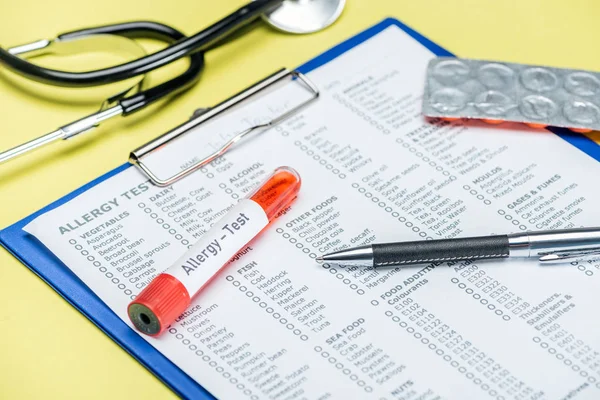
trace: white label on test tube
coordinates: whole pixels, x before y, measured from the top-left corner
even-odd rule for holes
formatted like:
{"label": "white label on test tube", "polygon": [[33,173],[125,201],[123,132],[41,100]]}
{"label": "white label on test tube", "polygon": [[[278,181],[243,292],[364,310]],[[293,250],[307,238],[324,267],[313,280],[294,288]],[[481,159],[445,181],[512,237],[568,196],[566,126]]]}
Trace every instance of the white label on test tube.
{"label": "white label on test tube", "polygon": [[227,212],[225,217],[212,226],[208,232],[168,269],[164,273],[171,275],[182,283],[191,297],[203,287],[231,258],[238,251],[255,237],[268,225],[269,221],[262,207],[252,200],[244,199]]}
{"label": "white label on test tube", "polygon": [[202,236],[201,240],[190,249],[174,264],[165,271],[154,278],[135,298],[128,306],[128,313],[133,324],[140,331],[151,336],[157,336],[166,330],[169,325],[181,315],[190,304],[191,300],[221,269],[235,254],[255,237],[284,209],[294,200],[301,186],[301,180],[297,172],[288,167],[279,167],[258,189],[231,209]]}

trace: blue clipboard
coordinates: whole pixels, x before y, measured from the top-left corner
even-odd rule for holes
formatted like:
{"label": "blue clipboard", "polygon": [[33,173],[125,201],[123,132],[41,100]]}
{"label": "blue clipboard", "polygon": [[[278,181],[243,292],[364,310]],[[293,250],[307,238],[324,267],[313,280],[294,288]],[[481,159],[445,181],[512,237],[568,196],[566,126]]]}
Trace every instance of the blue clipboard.
{"label": "blue clipboard", "polygon": [[[36,239],[21,229],[38,216],[59,206],[114,175],[130,167],[130,164],[124,164],[45,207],[37,212],[10,226],[0,232],[0,243],[18,259],[58,292],[66,300],[77,309],[180,396],[189,399],[214,399],[211,394],[141,337],[112,312],[106,304],[98,297],[73,273],[64,264]],[[300,72],[307,73],[325,64],[349,50],[381,32],[391,25],[396,25],[437,56],[452,56],[452,54],[395,19],[388,18],[376,25],[341,43],[298,68]],[[551,131],[600,162],[600,146],[588,138],[565,129],[556,128]]]}

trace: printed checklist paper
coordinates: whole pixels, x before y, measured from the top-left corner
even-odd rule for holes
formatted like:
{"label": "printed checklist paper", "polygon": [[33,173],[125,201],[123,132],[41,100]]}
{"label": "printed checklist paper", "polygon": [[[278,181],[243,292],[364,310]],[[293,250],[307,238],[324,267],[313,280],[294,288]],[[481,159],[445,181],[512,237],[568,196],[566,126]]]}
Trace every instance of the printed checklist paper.
{"label": "printed checklist paper", "polygon": [[[220,218],[278,166],[288,165],[301,173],[302,188],[295,203],[256,239],[244,247],[160,338],[143,338],[219,399],[284,399],[596,399],[600,398],[600,325],[598,321],[600,262],[591,261],[542,267],[534,260],[514,260],[442,263],[396,268],[339,267],[317,263],[314,258],[323,253],[373,242],[445,238],[600,225],[600,192],[595,178],[600,172],[598,162],[551,132],[511,127],[424,121],[420,113],[426,66],[433,54],[397,27],[392,26],[307,75],[322,90],[320,99],[280,125],[253,137],[210,165],[167,188],[154,187],[135,167],[128,168],[61,206],[33,220],[24,229],[42,242],[128,325],[127,304],[158,274],[170,266]],[[233,112],[216,130],[234,132],[247,127],[249,115],[279,113],[307,95],[287,86]],[[217,132],[202,128],[159,152],[157,165],[186,166],[181,148],[195,149]]]}

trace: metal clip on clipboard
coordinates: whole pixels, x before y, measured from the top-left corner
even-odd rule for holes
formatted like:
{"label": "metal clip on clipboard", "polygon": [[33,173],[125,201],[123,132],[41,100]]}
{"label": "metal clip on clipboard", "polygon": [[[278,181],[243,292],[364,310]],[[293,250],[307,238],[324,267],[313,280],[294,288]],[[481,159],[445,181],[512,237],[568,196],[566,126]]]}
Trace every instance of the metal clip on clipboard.
{"label": "metal clip on clipboard", "polygon": [[[154,184],[161,187],[170,185],[175,182],[210,163],[227,152],[241,140],[252,133],[270,128],[290,117],[314,101],[319,97],[319,90],[306,76],[297,71],[290,71],[284,68],[217,105],[200,113],[196,112],[189,121],[164,134],[131,152],[129,158],[130,163],[137,166]],[[259,95],[276,84],[281,82],[288,78],[297,85],[302,85],[310,94],[309,98],[265,122],[260,122],[236,133],[218,148],[200,159],[193,162],[167,178],[161,179],[143,159],[147,157],[164,146],[188,133],[193,129],[225,113],[255,95]]]}

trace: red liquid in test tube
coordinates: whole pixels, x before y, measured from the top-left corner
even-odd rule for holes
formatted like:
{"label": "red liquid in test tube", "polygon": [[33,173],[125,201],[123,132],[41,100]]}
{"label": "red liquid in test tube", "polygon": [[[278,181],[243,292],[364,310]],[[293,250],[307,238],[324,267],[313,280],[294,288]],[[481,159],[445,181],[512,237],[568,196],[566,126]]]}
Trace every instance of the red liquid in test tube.
{"label": "red liquid in test tube", "polygon": [[160,335],[178,317],[182,314],[191,303],[191,299],[207,285],[210,281],[228,262],[236,253],[256,236],[283,210],[289,206],[296,197],[301,185],[301,179],[296,171],[288,167],[280,167],[254,192],[234,206],[225,216],[214,224],[179,260],[148,284],[136,298],[128,305],[128,314],[135,327],[141,332],[151,336]]}

